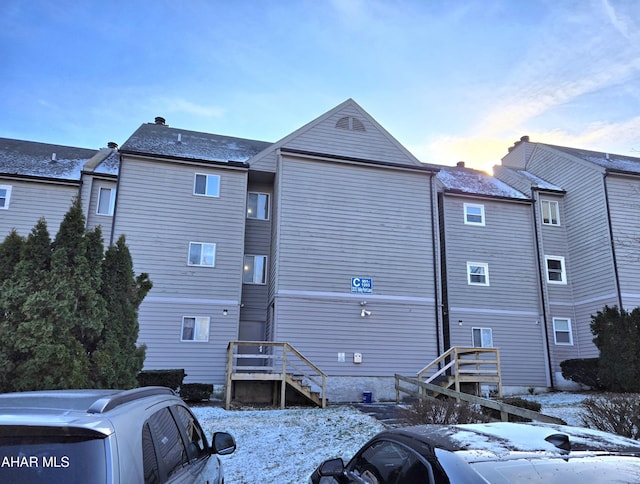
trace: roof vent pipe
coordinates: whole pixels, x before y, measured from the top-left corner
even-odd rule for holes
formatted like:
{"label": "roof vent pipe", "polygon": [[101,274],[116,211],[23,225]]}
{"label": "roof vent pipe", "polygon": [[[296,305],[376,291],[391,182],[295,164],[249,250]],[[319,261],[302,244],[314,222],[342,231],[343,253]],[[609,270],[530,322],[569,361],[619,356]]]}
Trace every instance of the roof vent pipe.
{"label": "roof vent pipe", "polygon": [[114,142],[108,142],[107,147],[111,149],[116,150],[118,149],[118,144]]}
{"label": "roof vent pipe", "polygon": [[165,125],[166,123],[166,122],[165,118],[158,116],[159,117],[155,117],[155,124],[160,125]]}
{"label": "roof vent pipe", "polygon": [[53,152],[51,156],[51,162],[57,162],[57,156],[55,152]]}

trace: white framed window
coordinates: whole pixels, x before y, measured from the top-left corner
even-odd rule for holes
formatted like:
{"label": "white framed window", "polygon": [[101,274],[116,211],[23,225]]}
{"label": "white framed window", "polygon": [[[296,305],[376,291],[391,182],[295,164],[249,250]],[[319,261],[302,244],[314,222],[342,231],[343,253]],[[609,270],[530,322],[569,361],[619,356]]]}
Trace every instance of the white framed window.
{"label": "white framed window", "polygon": [[558,256],[545,256],[545,261],[547,276],[547,282],[553,284],[566,284],[567,282],[565,266],[565,261],[564,257]]}
{"label": "white framed window", "polygon": [[247,200],[247,218],[252,219],[265,220],[269,220],[269,194],[265,193],[249,192]]}
{"label": "white framed window", "polygon": [[464,203],[464,223],[470,225],[485,226],[485,216],[484,205],[480,204],[476,204]]}
{"label": "white framed window", "polygon": [[11,195],[12,187],[11,185],[0,185],[0,209],[8,209],[9,207]]}
{"label": "white framed window", "polygon": [[472,341],[473,347],[486,348],[493,348],[492,329],[490,328],[481,328],[473,327],[472,330]]}
{"label": "white framed window", "polygon": [[553,318],[554,341],[556,345],[573,345],[572,331],[571,326],[571,320],[566,318]]}
{"label": "white framed window", "polygon": [[194,195],[204,196],[211,197],[219,197],[220,193],[220,175],[214,175],[200,174],[196,173],[194,180]]}
{"label": "white framed window", "polygon": [[558,201],[544,200],[541,201],[542,209],[542,223],[546,225],[560,226],[559,211],[559,205]]}
{"label": "white framed window", "polygon": [[208,342],[209,339],[210,317],[199,317],[185,316],[182,321],[181,336],[181,341],[196,342]]}
{"label": "white framed window", "polygon": [[244,255],[243,279],[243,283],[248,284],[266,284],[266,271],[267,256],[253,255]]}
{"label": "white framed window", "polygon": [[189,246],[188,265],[195,266],[215,267],[215,263],[216,243],[189,242]]}
{"label": "white framed window", "polygon": [[475,262],[467,262],[468,285],[478,285],[489,286],[489,272],[487,263]]}
{"label": "white framed window", "polygon": [[115,198],[116,190],[109,188],[100,188],[99,190],[97,207],[96,212],[99,215],[103,215],[112,216],[114,212],[115,202]]}

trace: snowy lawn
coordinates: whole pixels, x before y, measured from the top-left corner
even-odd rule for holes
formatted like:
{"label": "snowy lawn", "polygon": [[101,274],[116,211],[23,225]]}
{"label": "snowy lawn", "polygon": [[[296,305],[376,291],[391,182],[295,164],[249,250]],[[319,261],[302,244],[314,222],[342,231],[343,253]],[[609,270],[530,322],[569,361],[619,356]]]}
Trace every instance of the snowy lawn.
{"label": "snowy lawn", "polygon": [[324,460],[334,457],[343,457],[347,460],[371,437],[383,429],[383,425],[373,418],[347,406],[324,409],[259,410],[226,411],[222,408],[197,406],[192,408],[209,439],[214,431],[228,431],[236,438],[237,448],[236,453],[221,457],[227,484],[282,483],[306,483],[313,470]]}
{"label": "snowy lawn", "polygon": [[[224,469],[226,482],[230,484],[252,484],[263,482],[285,484],[306,483],[311,472],[324,460],[334,457],[342,457],[347,460],[371,437],[385,428],[379,421],[346,405],[324,409],[250,410],[225,410],[215,406],[195,406],[191,408],[200,421],[208,437],[215,431],[228,431],[236,438],[237,449],[234,454],[221,457]],[[541,413],[563,418],[569,425],[582,426],[578,415],[580,402],[594,394],[559,392],[555,393],[532,395],[519,395],[524,398],[536,401],[542,405]]]}

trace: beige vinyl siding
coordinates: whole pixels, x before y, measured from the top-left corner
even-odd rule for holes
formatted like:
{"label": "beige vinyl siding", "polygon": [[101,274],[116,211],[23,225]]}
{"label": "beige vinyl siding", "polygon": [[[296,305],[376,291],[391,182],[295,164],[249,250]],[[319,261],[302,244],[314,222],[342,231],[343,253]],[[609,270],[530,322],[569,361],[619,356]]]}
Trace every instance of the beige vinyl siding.
{"label": "beige vinyl siding", "polygon": [[283,163],[281,179],[279,238],[278,289],[349,292],[351,276],[374,276],[376,292],[404,296],[415,295],[433,297],[433,289],[429,186],[428,175],[336,163],[285,159]]}
{"label": "beige vinyl siding", "polygon": [[79,195],[79,187],[78,183],[70,184],[61,184],[42,181],[24,181],[6,178],[0,178],[0,185],[10,185],[12,188],[9,208],[0,210],[0,233],[4,234],[3,239],[14,228],[21,236],[28,236],[40,218],[45,218],[50,236],[54,238],[65,215],[69,209],[75,197]]}
{"label": "beige vinyl siding", "polygon": [[[291,343],[331,375],[391,375],[396,371],[417,371],[436,356],[436,330],[434,300],[433,254],[430,212],[430,179],[428,174],[385,169],[377,167],[283,157],[279,172],[277,220],[275,307],[274,339]],[[373,294],[351,294],[351,277],[369,277],[373,279]],[[353,364],[353,351],[362,352],[364,360],[361,365]],[[366,309],[372,312],[371,316],[361,317],[361,301],[367,301]],[[341,364],[336,356],[341,352],[346,353],[347,362]]]}
{"label": "beige vinyl siding", "polygon": [[[146,359],[144,365],[144,370],[175,368],[184,368],[187,375],[185,383],[192,382],[222,384],[225,378],[226,358],[226,350],[228,342],[237,339],[237,313],[233,307],[225,318],[219,306],[202,303],[184,302],[167,299],[150,301],[146,300],[140,308],[139,319],[141,323],[138,341],[147,345]],[[210,317],[209,342],[181,342],[182,318],[185,316]]]}
{"label": "beige vinyl siding", "polygon": [[538,314],[533,310],[529,312],[504,311],[497,308],[493,311],[476,311],[472,308],[467,308],[463,311],[452,309],[451,314],[451,336],[452,346],[473,347],[472,328],[491,328],[494,347],[499,348],[500,353],[502,380],[503,385],[526,386],[547,386],[546,355],[544,344],[544,329]]}
{"label": "beige vinyl siding", "polygon": [[[454,307],[469,307],[491,309],[520,310],[524,307],[538,311],[539,307],[539,286],[533,239],[532,209],[530,204],[474,198],[469,198],[444,195],[447,266],[447,277],[450,305]],[[490,286],[472,286],[468,284],[467,273],[467,262],[483,262],[488,264]],[[464,203],[483,204],[485,211],[485,227],[464,224]]]}
{"label": "beige vinyl siding", "polygon": [[266,322],[269,290],[269,284],[271,277],[271,229],[273,217],[273,189],[271,185],[261,184],[250,184],[247,192],[269,193],[269,220],[246,219],[244,250],[246,255],[262,255],[267,256],[267,277],[266,284],[243,284],[242,291],[241,326],[243,321]]}
{"label": "beige vinyl siding", "polygon": [[619,176],[609,175],[606,180],[610,214],[618,273],[624,308],[630,310],[640,306],[640,177]]}
{"label": "beige vinyl siding", "polygon": [[[277,340],[290,342],[306,357],[331,376],[391,376],[395,373],[414,375],[436,357],[436,338],[433,320],[433,304],[377,298],[319,297],[282,297],[277,300]],[[360,318],[360,299],[366,299],[373,316]],[[353,362],[353,352],[362,353],[363,361],[360,365]],[[345,362],[338,362],[338,353],[345,353]]]}
{"label": "beige vinyl siding", "polygon": [[526,168],[538,176],[564,188],[567,192],[562,204],[561,219],[567,231],[568,254],[551,254],[546,246],[543,251],[548,255],[564,255],[568,277],[567,286],[547,285],[549,306],[552,315],[573,306],[576,316],[572,320],[574,328],[574,341],[578,346],[581,355],[591,355],[595,349],[588,323],[588,316],[603,308],[605,300],[615,303],[616,290],[603,179],[603,171],[597,166],[561,153],[549,147],[538,147]]}
{"label": "beige vinyl siding", "polygon": [[[124,232],[134,261],[136,272],[148,272],[154,285],[149,295],[159,297],[213,298],[239,301],[242,275],[246,188],[246,173],[238,170],[145,160],[122,157],[122,171],[117,202],[114,240]],[[215,267],[200,267],[187,265],[189,242],[216,243]],[[220,197],[192,196],[195,172],[220,175]]]}
{"label": "beige vinyl siding", "polygon": [[[408,153],[405,148],[401,147],[387,132],[362,114],[359,110],[352,106],[347,106],[346,108],[335,113],[316,125],[285,144],[287,149],[298,149],[308,151],[341,156],[411,165],[416,167],[417,163]],[[336,123],[344,117],[353,117],[362,122],[366,131],[359,131],[337,128]]]}
{"label": "beige vinyl siding", "polygon": [[85,211],[87,220],[87,228],[91,229],[97,226],[101,226],[102,234],[106,245],[109,245],[110,238],[113,220],[113,216],[103,215],[97,213],[97,208],[100,191],[101,188],[106,188],[116,190],[117,183],[116,180],[107,180],[94,177],[85,177],[83,185],[83,197],[86,189],[84,187],[88,185],[90,192],[88,198],[82,200],[86,205]]}
{"label": "beige vinyl siding", "polygon": [[520,192],[531,196],[532,194],[531,180],[504,166],[498,165],[493,167],[494,177],[506,183]]}
{"label": "beige vinyl siding", "polygon": [[[458,196],[446,193],[443,199],[448,297],[449,322],[451,346],[472,346],[472,328],[492,328],[494,346],[500,348],[504,385],[545,385],[547,380],[545,339],[540,296],[540,287],[533,235],[533,211],[530,203]],[[489,286],[468,285],[467,262],[488,263]],[[464,224],[464,203],[484,204],[485,226],[480,226]]]}

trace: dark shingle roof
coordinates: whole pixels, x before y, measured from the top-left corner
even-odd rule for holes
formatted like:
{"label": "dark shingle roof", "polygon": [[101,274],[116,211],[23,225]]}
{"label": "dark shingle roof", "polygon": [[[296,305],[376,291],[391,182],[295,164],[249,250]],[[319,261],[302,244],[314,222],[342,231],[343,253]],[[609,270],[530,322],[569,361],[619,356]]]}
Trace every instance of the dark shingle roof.
{"label": "dark shingle roof", "polygon": [[149,123],[141,125],[131,137],[125,142],[120,151],[126,153],[135,153],[187,159],[221,162],[245,162],[258,153],[273,143],[232,137],[172,128],[162,124]]}
{"label": "dark shingle roof", "polygon": [[27,141],[0,138],[0,174],[28,176],[66,180],[80,180],[82,167],[86,162],[96,154],[97,150],[87,149]]}

